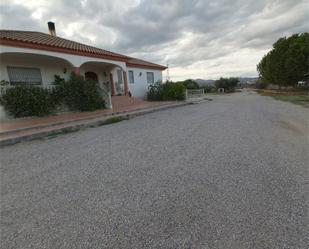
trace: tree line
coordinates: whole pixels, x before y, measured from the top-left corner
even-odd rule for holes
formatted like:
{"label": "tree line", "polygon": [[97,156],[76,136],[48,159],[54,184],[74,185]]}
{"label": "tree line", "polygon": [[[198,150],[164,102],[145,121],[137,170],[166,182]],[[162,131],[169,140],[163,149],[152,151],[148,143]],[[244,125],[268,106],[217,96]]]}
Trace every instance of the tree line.
{"label": "tree line", "polygon": [[218,92],[216,91],[220,88],[224,88],[224,91],[227,92],[233,92],[236,90],[235,89],[239,83],[239,80],[240,79],[231,77],[232,78],[225,78],[221,77],[221,78],[215,81],[214,84],[215,85],[205,85],[201,86],[195,81],[191,79],[189,79],[182,81],[174,82],[177,83],[182,84],[187,89],[201,89],[203,88],[205,92]]}

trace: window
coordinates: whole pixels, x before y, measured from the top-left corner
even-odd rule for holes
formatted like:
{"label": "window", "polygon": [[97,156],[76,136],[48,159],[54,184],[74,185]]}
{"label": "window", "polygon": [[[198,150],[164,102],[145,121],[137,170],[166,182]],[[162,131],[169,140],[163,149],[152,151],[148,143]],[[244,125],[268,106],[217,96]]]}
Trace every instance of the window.
{"label": "window", "polygon": [[17,67],[7,67],[8,74],[10,81],[10,82],[12,85],[17,84],[32,84],[36,85],[38,84],[42,84],[42,80],[41,73],[39,68],[35,68]]}
{"label": "window", "polygon": [[147,83],[149,84],[153,84],[154,82],[154,73],[152,72],[147,72]]}
{"label": "window", "polygon": [[134,72],[133,71],[129,71],[129,83],[133,84],[134,82]]}

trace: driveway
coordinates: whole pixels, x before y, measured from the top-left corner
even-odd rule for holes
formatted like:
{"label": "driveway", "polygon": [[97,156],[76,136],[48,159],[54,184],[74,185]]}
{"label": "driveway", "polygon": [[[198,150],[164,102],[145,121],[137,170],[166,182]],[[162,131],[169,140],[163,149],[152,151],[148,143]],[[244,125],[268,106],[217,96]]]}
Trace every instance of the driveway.
{"label": "driveway", "polygon": [[1,148],[1,248],[187,248],[241,249],[256,248],[282,249],[287,248],[308,248],[308,233],[305,228],[308,223],[308,109],[285,102],[277,101],[248,91],[227,96],[215,97],[213,101],[154,113],[111,125],[87,130],[42,141],[35,141]]}

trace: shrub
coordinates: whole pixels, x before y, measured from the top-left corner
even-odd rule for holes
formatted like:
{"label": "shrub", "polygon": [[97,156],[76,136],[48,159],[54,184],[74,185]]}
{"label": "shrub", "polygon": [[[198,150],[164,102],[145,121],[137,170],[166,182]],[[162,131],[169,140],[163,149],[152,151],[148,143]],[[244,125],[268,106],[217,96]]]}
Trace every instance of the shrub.
{"label": "shrub", "polygon": [[168,82],[164,84],[158,82],[149,86],[149,90],[147,94],[147,99],[150,100],[162,101],[173,100],[184,100],[185,98],[185,88],[183,84],[181,83],[174,83]]}
{"label": "shrub", "polygon": [[53,85],[57,85],[56,86],[64,83],[65,81],[66,80],[58,75],[54,75],[54,80]]}
{"label": "shrub", "polygon": [[148,88],[149,89],[147,95],[147,99],[153,101],[160,101],[164,100],[162,98],[162,83],[158,82],[155,83],[150,85]]}
{"label": "shrub", "polygon": [[17,87],[10,88],[0,97],[0,102],[4,107],[7,113],[12,116],[16,117],[37,116],[42,116],[47,115],[53,112],[55,108],[55,103],[49,90],[34,86],[15,86]]}
{"label": "shrub", "polygon": [[68,81],[58,80],[54,91],[53,92],[53,99],[57,102],[63,103],[72,111],[91,111],[105,107],[104,106],[104,102],[101,96],[96,82],[89,80],[85,80],[83,77],[72,75]]}
{"label": "shrub", "polygon": [[187,89],[199,89],[199,87],[198,83],[193,80],[189,79],[186,80],[181,82],[177,82],[180,83],[182,83],[185,87]]}
{"label": "shrub", "polygon": [[163,100],[184,100],[185,98],[185,88],[183,84],[179,83],[165,83],[167,84],[163,84],[162,96]]}
{"label": "shrub", "polygon": [[16,86],[8,89],[0,98],[0,102],[8,114],[15,117],[38,116],[45,116],[55,111],[57,106],[66,105],[71,111],[92,111],[104,107],[104,102],[101,96],[96,82],[85,80],[84,78],[72,75],[68,81],[65,80],[55,75],[54,90],[49,90],[35,86]]}
{"label": "shrub", "polygon": [[10,83],[9,82],[5,80],[1,80],[0,82],[0,86],[8,86]]}

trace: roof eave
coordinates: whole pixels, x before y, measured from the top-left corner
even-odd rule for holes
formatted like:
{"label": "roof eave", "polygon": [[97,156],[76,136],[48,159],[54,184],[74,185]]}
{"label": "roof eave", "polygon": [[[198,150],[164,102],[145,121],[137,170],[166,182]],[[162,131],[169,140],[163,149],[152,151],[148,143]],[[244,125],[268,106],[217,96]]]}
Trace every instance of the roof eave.
{"label": "roof eave", "polygon": [[158,66],[152,65],[154,66],[150,65],[146,65],[131,63],[127,62],[126,64],[128,67],[141,68],[151,69],[164,71],[165,69],[166,71],[167,67],[159,65]]}
{"label": "roof eave", "polygon": [[29,42],[19,41],[15,41],[7,39],[0,38],[0,44],[9,46],[25,48],[42,50],[47,51],[64,53],[82,56],[92,57],[96,58],[113,60],[127,62],[128,58],[109,55],[103,55],[87,52],[85,52],[77,50],[65,48],[56,47],[52,46],[42,45]]}

